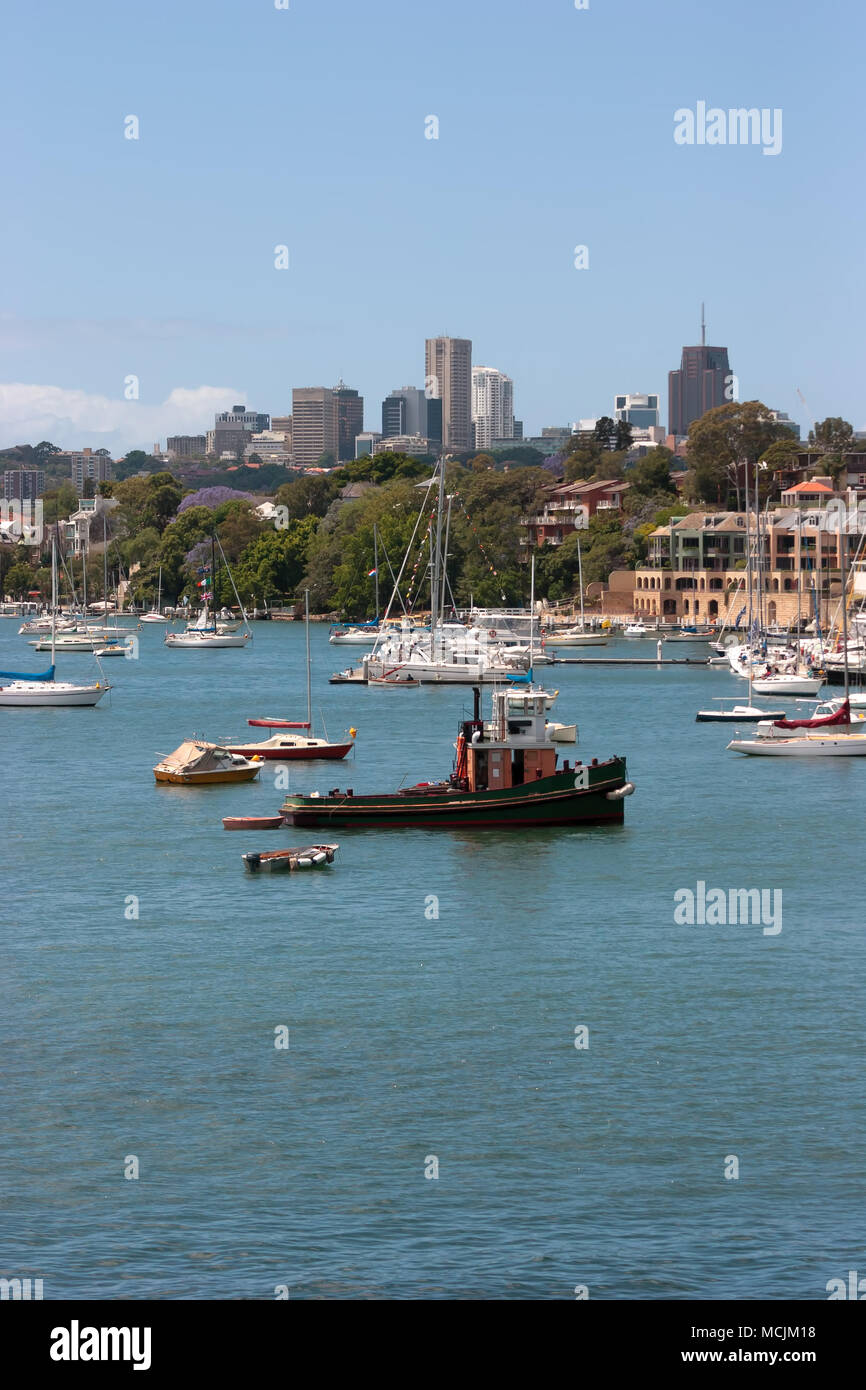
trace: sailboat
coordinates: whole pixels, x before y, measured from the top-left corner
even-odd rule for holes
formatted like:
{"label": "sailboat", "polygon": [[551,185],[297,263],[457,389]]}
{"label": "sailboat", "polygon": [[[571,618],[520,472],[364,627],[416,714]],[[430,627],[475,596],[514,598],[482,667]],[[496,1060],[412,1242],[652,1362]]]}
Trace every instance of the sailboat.
{"label": "sailboat", "polygon": [[106,682],[85,685],[54,681],[55,663],[55,640],[57,593],[56,541],[52,537],[52,640],[51,644],[52,662],[47,672],[32,676],[24,673],[0,672],[0,705],[13,707],[94,706],[99,702],[110,687]]}
{"label": "sailboat", "polygon": [[594,645],[599,646],[607,645],[608,639],[606,634],[585,629],[584,592],[580,540],[578,534],[577,542],[579,575],[580,613],[580,625],[545,635],[544,643],[546,647],[557,646],[570,647]]}
{"label": "sailboat", "polygon": [[[307,697],[307,717],[305,721],[290,721],[278,718],[263,717],[247,720],[251,726],[270,728],[277,730],[271,737],[260,742],[224,745],[232,752],[248,758],[259,757],[268,760],[287,761],[291,760],[344,759],[354,746],[355,728],[349,730],[349,740],[339,743],[330,743],[327,738],[319,739],[312,737],[311,668],[309,608],[309,591],[305,590],[306,689]],[[287,731],[298,729],[307,733],[293,733]]]}
{"label": "sailboat", "polygon": [[143,623],[165,623],[169,620],[161,613],[161,589],[162,567],[160,564],[158,578],[158,594],[156,607],[146,613],[141,615],[139,621]]}
{"label": "sailboat", "polygon": [[728,749],[749,755],[801,757],[828,756],[866,756],[866,733],[857,731],[852,723],[849,691],[847,609],[848,596],[847,553],[847,530],[840,525],[840,563],[842,583],[842,614],[844,669],[844,698],[840,707],[833,713],[802,720],[779,719],[759,725],[755,739],[734,739],[727,745]]}
{"label": "sailboat", "polygon": [[[213,594],[214,617],[208,624],[208,603],[206,594],[201,622],[178,633],[167,633],[164,638],[164,645],[173,648],[195,650],[217,648],[243,648],[252,637],[244,608],[236,589],[231,571],[221,545],[218,545],[247,627],[245,632],[228,632],[218,626],[216,619],[216,596]],[[216,571],[216,547],[218,543],[215,532],[212,536],[212,552],[211,575],[215,579]]]}

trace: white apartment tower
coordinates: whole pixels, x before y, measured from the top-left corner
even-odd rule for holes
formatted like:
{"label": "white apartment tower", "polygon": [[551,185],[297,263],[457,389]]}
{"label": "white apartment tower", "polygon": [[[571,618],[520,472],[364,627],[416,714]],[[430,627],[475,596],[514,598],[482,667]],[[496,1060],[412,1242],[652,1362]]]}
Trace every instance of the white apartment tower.
{"label": "white apartment tower", "polygon": [[511,378],[497,370],[486,366],[480,366],[472,368],[472,418],[475,436],[475,447],[479,449],[489,448],[494,439],[512,438],[514,430],[513,393],[513,382]]}

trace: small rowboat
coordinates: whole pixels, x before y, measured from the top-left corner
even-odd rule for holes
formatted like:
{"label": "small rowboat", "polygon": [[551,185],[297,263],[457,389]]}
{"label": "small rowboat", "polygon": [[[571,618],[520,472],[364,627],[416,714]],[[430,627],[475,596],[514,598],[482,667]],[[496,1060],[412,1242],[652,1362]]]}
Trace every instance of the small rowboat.
{"label": "small rowboat", "polygon": [[289,872],[306,869],[325,867],[332,863],[339,845],[335,844],[317,844],[302,848],[294,848],[265,852],[250,852],[241,856],[247,871],[251,873],[266,872]]}
{"label": "small rowboat", "polygon": [[280,828],[285,823],[281,814],[276,816],[225,817],[222,822],[225,830],[232,831],[243,831],[247,830],[254,831]]}
{"label": "small rowboat", "polygon": [[397,672],[389,672],[377,677],[369,676],[367,684],[371,687],[390,687],[413,688],[420,687],[421,682],[417,679],[408,674],[401,674]]}

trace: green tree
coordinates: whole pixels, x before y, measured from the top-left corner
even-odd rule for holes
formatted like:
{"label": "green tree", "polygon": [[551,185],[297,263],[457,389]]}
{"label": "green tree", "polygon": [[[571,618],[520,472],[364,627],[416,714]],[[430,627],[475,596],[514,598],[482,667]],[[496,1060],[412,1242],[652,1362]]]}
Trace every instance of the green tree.
{"label": "green tree", "polygon": [[840,417],[827,417],[822,422],[817,422],[813,430],[809,434],[809,443],[814,444],[828,452],[841,453],[850,450],[853,446],[853,428],[851,424]]}
{"label": "green tree", "polygon": [[674,455],[667,449],[661,446],[649,452],[644,458],[640,459],[628,473],[629,489],[628,497],[645,496],[661,493],[676,495],[676,486],[671,477],[670,470]]}
{"label": "green tree", "polygon": [[594,439],[604,448],[610,448],[616,437],[617,432],[615,421],[610,417],[604,416],[597,419],[593,434]]}
{"label": "green tree", "polygon": [[790,438],[790,431],[783,425],[773,420],[767,407],[759,400],[734,402],[712,409],[690,426],[687,445],[688,475],[686,481],[687,493],[694,499],[729,506],[733,498],[739,510],[746,467],[750,468],[750,481],[755,463],[772,443],[782,438]]}
{"label": "green tree", "polygon": [[17,560],[9,568],[4,578],[5,591],[13,599],[18,600],[26,598],[30,590],[34,588],[34,571],[31,565],[22,560]]}
{"label": "green tree", "polygon": [[78,496],[71,483],[64,482],[55,490],[46,492],[43,497],[43,520],[46,525],[52,524],[59,520],[69,517],[78,507]]}
{"label": "green tree", "polygon": [[319,524],[316,518],[310,516],[290,521],[284,530],[268,529],[257,536],[246,548],[233,570],[238,590],[245,602],[254,599],[259,601],[294,595],[301,583],[306,567],[309,549]]}
{"label": "green tree", "polygon": [[60,448],[51,442],[43,440],[33,447],[32,451],[34,464],[37,468],[44,469],[46,463],[51,456],[61,452]]}

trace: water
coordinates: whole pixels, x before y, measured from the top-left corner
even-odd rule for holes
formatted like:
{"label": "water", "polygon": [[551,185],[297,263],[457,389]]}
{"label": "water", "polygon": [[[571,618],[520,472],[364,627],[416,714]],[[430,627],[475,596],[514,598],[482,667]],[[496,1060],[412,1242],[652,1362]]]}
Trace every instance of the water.
{"label": "water", "polygon": [[[97,710],[0,710],[6,734],[2,997],[2,1275],[44,1278],[45,1298],[271,1298],[281,1284],[295,1297],[565,1299],[581,1284],[597,1299],[826,1299],[826,1280],[866,1266],[862,1223],[864,939],[856,829],[865,769],[856,761],[752,760],[724,751],[731,727],[694,724],[696,709],[742,685],[719,669],[556,667],[557,719],[579,721],[581,757],[626,753],[635,791],[623,827],[521,832],[342,831],[339,860],[331,871],[281,878],[246,876],[240,853],[304,840],[304,831],[226,834],[223,814],[270,814],[281,804],[272,764],[254,785],[190,789],[154,785],[152,765],[190,734],[246,738],[248,716],[304,717],[303,631],[288,624],[259,624],[249,651],[165,651],[158,628],[139,632],[141,660],[105,662],[115,691]],[[345,764],[293,765],[293,788],[377,790],[448,773],[458,718],[472,695],[454,686],[405,691],[326,685],[327,674],[357,656],[313,628],[314,696],[332,738],[357,725],[357,755]],[[676,925],[673,892],[701,879],[710,886],[783,889],[783,929]],[[0,667],[40,668],[11,621],[0,624]],[[59,676],[91,674],[89,656],[61,656]],[[655,654],[654,642],[629,642],[598,654]],[[273,1046],[278,1026],[289,1027],[289,1050]],[[139,1180],[123,1178],[131,1155],[140,1162]],[[574,1048],[579,1026],[589,1027],[589,1048]],[[725,1180],[728,1156],[737,1157],[740,1178]]]}

